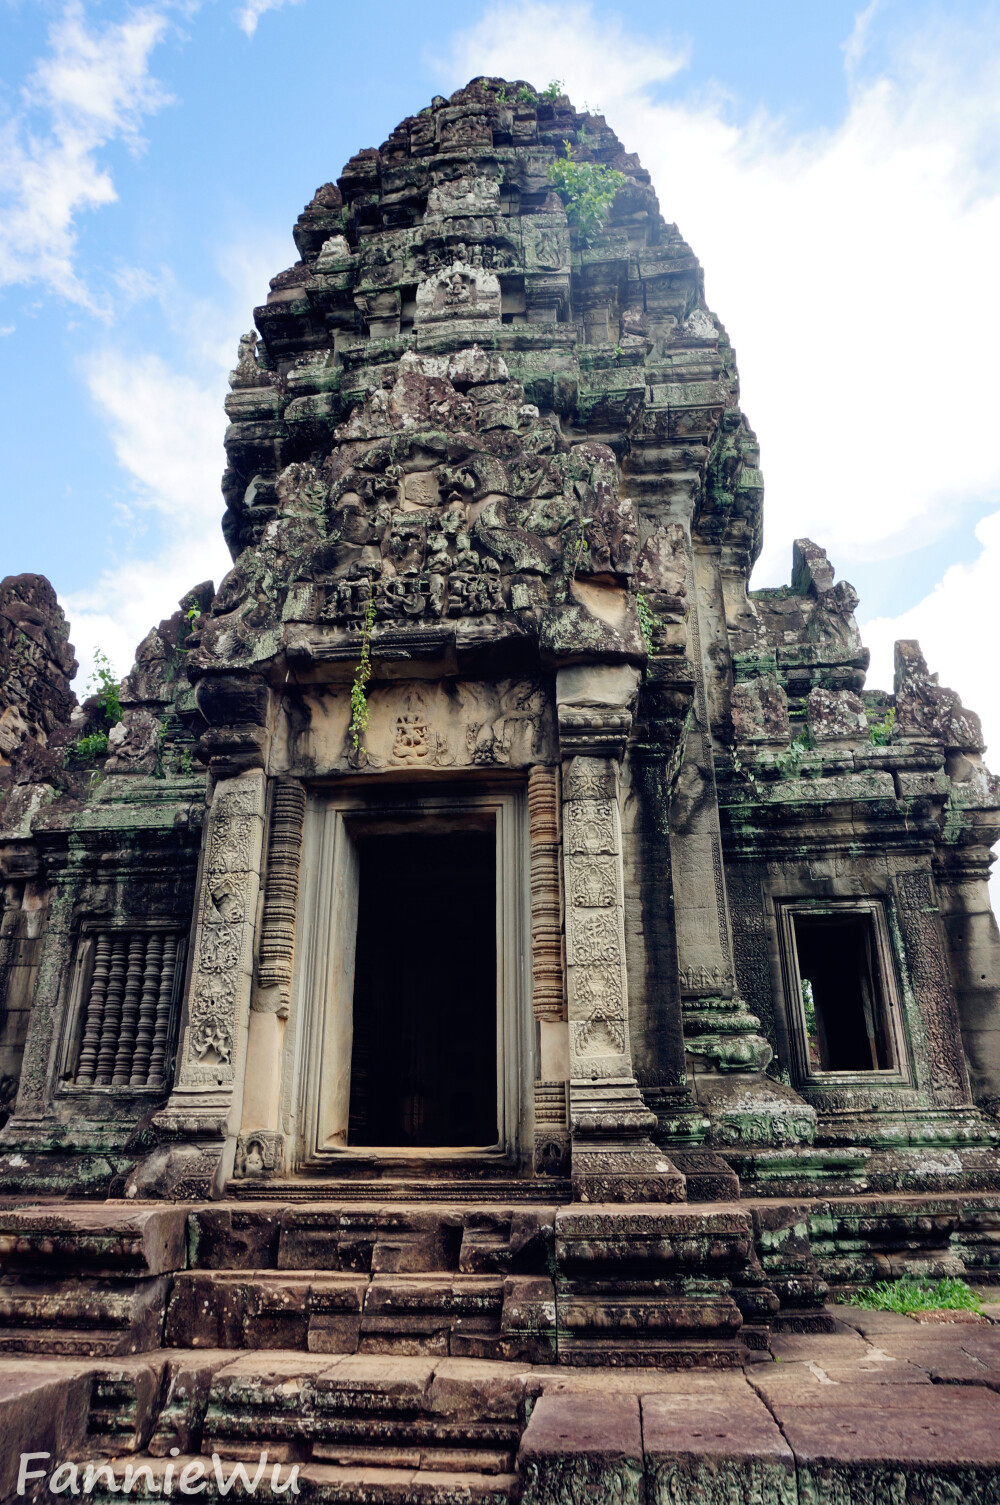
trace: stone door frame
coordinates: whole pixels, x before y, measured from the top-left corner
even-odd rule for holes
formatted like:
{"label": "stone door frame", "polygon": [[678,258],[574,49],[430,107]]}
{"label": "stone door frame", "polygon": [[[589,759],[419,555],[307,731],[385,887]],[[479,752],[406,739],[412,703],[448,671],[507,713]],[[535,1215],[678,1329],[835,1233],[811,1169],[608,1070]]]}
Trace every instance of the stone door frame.
{"label": "stone door frame", "polygon": [[[291,998],[295,1133],[291,1157],[296,1172],[343,1174],[349,1161],[452,1158],[501,1160],[515,1167],[530,1149],[530,1103],[534,1074],[534,1031],[531,1004],[531,929],[526,787],[430,787],[419,789],[409,786],[312,790],[307,799],[298,926],[301,942]],[[351,1147],[345,1142],[349,1100],[358,880],[355,834],[399,834],[414,830],[486,829],[495,827],[497,856],[498,1140],[495,1146],[469,1151],[450,1148]],[[436,943],[447,945],[447,916]]]}

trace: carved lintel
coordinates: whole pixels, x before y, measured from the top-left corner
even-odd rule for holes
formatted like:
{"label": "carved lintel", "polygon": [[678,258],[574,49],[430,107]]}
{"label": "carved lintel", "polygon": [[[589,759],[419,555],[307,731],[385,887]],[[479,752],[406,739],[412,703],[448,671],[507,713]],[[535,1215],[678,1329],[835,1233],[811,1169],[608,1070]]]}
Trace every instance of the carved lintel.
{"label": "carved lintel", "polygon": [[258,980],[261,988],[277,988],[280,996],[280,1009],[287,1012],[292,974],[302,837],[306,799],[304,787],[297,780],[279,779],[276,783],[272,807],[264,905],[258,961]]}
{"label": "carved lintel", "polygon": [[561,1020],[565,1018],[565,988],[563,964],[559,829],[559,769],[537,765],[529,775],[528,797],[531,850],[530,871],[532,951],[533,1011],[537,1019]]}

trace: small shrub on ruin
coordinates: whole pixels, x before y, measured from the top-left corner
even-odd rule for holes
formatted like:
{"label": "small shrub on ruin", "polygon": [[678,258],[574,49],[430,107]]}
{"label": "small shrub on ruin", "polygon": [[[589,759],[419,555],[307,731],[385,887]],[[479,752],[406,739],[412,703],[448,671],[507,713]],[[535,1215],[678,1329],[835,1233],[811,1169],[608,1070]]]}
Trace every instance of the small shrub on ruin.
{"label": "small shrub on ruin", "polygon": [[122,721],[123,715],[120,699],[120,683],[115,675],[108,657],[98,646],[94,648],[94,667],[87,689],[87,695],[97,700],[105,726],[77,739],[67,745],[67,754],[81,762],[93,762],[108,751],[108,732],[116,725]]}
{"label": "small shrub on ruin", "polygon": [[123,714],[120,699],[120,683],[115,675],[108,657],[99,646],[94,648],[94,668],[88,686],[88,696],[93,696],[100,704],[108,729],[121,722]]}
{"label": "small shrub on ruin", "polygon": [[617,192],[625,186],[626,180],[622,173],[603,164],[578,161],[574,157],[572,144],[567,139],[564,143],[566,156],[556,160],[549,168],[549,180],[562,200],[569,221],[586,243],[603,227]]}
{"label": "small shrub on ruin", "polygon": [[81,762],[93,762],[96,758],[104,755],[108,749],[108,734],[100,730],[79,738],[69,745],[68,751]]}
{"label": "small shrub on ruin", "polygon": [[809,733],[805,732],[795,738],[786,751],[776,754],[773,759],[773,766],[779,777],[797,777],[807,753],[812,750],[812,740]]}
{"label": "small shrub on ruin", "polygon": [[869,732],[869,741],[872,746],[887,746],[891,739],[896,717],[895,707],[889,709],[883,720],[871,726]]}
{"label": "small shrub on ruin", "polygon": [[648,652],[652,654],[654,645],[654,633],[658,620],[649,605],[646,596],[641,592],[636,592],[636,610],[640,632],[644,640]]}

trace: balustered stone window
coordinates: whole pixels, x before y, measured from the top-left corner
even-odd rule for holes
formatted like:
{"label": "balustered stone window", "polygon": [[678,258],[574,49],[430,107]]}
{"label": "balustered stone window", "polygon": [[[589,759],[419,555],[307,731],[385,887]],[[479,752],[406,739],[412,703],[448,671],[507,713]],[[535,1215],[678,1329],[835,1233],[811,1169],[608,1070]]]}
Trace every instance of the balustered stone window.
{"label": "balustered stone window", "polygon": [[177,1005],[183,969],[184,938],[177,930],[108,928],[84,931],[78,947],[72,1021],[63,1080],[72,1087],[164,1091],[170,1086],[176,1030]]}
{"label": "balustered stone window", "polygon": [[790,1040],[798,1082],[808,1084],[849,1077],[906,1079],[908,1058],[891,946],[883,905],[875,900],[792,902],[779,905],[779,923]]}

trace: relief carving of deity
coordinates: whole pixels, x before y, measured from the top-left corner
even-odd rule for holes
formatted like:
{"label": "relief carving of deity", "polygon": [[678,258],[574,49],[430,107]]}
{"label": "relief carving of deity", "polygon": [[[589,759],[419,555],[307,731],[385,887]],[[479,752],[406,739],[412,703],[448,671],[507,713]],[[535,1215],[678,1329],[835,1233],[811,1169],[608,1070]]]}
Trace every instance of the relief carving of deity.
{"label": "relief carving of deity", "polygon": [[418,763],[430,760],[435,752],[437,739],[426,717],[422,713],[407,712],[397,716],[392,753],[392,757],[400,762],[411,763]]}
{"label": "relief carving of deity", "polygon": [[615,855],[617,851],[616,829],[611,801],[568,801],[564,808],[566,848],[569,853],[578,853],[586,855],[605,854]]}
{"label": "relief carving of deity", "polygon": [[614,859],[595,857],[590,859],[578,858],[570,864],[569,876],[570,904],[579,908],[601,908],[615,905],[617,898],[617,867]]}

